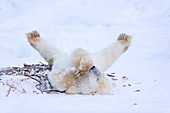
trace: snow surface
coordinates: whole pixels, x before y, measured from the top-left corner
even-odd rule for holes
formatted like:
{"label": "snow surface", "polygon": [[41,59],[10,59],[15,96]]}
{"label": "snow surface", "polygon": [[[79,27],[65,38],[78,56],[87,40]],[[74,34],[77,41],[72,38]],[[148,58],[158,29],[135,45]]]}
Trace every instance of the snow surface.
{"label": "snow surface", "polygon": [[[55,94],[40,94],[38,95],[30,93],[22,94],[9,94],[8,98],[3,95],[7,91],[0,87],[0,113],[64,113],[135,113],[170,113],[170,89],[168,84],[170,80],[169,72],[170,64],[170,0],[164,0],[159,1],[151,0],[82,0],[4,0],[0,0],[0,54],[0,67],[17,66],[22,66],[23,63],[30,63],[45,62],[36,51],[31,48],[26,39],[25,33],[34,30],[38,30],[44,39],[57,47],[62,48],[64,51],[69,52],[75,48],[82,47],[92,52],[99,50],[116,40],[119,33],[124,32],[133,36],[133,43],[129,49],[107,72],[115,72],[118,79],[117,86],[113,91],[113,95],[77,95]],[[126,75],[129,79],[125,82],[120,80],[123,75]],[[11,79],[0,75],[0,79]],[[135,90],[140,90],[140,92],[135,92]],[[122,85],[126,85],[126,87],[122,87]],[[129,87],[127,84],[132,84]]]}

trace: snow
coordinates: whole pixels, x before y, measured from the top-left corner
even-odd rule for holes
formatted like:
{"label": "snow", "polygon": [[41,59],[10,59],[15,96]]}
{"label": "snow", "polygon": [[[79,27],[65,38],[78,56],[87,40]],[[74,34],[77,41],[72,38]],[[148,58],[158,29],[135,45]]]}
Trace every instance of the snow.
{"label": "snow", "polygon": [[[169,30],[170,26],[170,0],[164,0],[159,1],[151,0],[123,0],[119,1],[113,0],[47,0],[0,0],[0,54],[0,67],[17,66],[22,66],[23,63],[30,63],[45,62],[35,50],[31,48],[26,39],[25,33],[35,30],[39,31],[44,39],[50,43],[53,44],[67,52],[69,52],[75,48],[82,47],[92,52],[94,52],[103,48],[116,40],[119,33],[124,32],[133,36],[133,41],[131,46],[127,52],[121,56],[117,62],[107,71],[108,73],[115,72],[118,79],[118,81],[116,81],[117,87],[113,89],[113,95],[78,95],[56,94],[41,94],[37,95],[29,92],[24,94],[18,93],[10,93],[8,97],[6,97],[6,90],[1,84],[0,89],[0,104],[1,108],[0,113],[18,113],[22,112],[27,113],[45,113],[49,112],[74,113],[85,113],[89,112],[98,113],[115,113],[166,113],[170,112],[170,97],[169,99],[170,91],[168,84],[170,80],[169,72],[170,62],[170,34]],[[0,76],[0,82],[12,79],[5,76]],[[122,81],[122,76],[128,76],[128,80]],[[30,88],[31,86],[22,83],[22,87],[27,86]],[[140,90],[140,92],[135,92],[136,90]],[[121,86],[126,85],[126,88]],[[21,79],[20,77],[15,80]],[[128,86],[129,83],[132,86]]]}

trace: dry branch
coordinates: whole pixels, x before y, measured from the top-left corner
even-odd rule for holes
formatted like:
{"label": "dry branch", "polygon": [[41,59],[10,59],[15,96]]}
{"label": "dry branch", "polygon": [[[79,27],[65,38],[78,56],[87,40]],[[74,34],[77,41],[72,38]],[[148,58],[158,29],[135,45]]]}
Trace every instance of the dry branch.
{"label": "dry branch", "polygon": [[10,87],[7,93],[6,97],[8,97],[10,93],[12,88]]}

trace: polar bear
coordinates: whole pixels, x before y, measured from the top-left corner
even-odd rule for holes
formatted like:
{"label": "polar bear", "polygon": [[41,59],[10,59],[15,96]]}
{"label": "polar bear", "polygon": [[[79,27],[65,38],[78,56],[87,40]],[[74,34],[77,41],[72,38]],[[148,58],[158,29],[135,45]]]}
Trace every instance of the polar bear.
{"label": "polar bear", "polygon": [[63,91],[69,94],[108,94],[112,93],[112,90],[115,85],[113,82],[113,80],[104,73],[121,55],[123,53],[127,50],[130,45],[131,41],[131,36],[127,35],[123,33],[118,36],[117,42],[114,43],[110,45],[102,50],[95,53],[90,53],[84,49],[80,48],[79,48],[75,50],[70,54],[69,55],[58,49],[52,46],[42,39],[40,35],[37,31],[33,31],[31,32],[26,34],[27,36],[28,41],[33,48],[38,51],[41,56],[51,65],[52,65],[52,70],[48,73],[48,78],[52,86],[60,91]]}

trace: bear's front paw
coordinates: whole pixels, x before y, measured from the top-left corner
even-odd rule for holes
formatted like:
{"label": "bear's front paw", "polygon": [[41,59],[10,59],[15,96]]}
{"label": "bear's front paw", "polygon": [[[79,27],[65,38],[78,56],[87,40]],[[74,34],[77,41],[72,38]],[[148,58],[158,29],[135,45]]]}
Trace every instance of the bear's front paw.
{"label": "bear's front paw", "polygon": [[121,33],[118,38],[118,41],[123,41],[130,42],[132,37],[129,35],[124,34],[126,33]]}
{"label": "bear's front paw", "polygon": [[40,39],[40,35],[37,31],[33,31],[29,33],[26,33],[28,41],[29,42],[31,46],[35,48],[36,44],[37,45],[41,38]]}
{"label": "bear's front paw", "polygon": [[30,42],[34,41],[38,41],[40,39],[40,35],[37,31],[33,31],[29,33],[26,33],[28,41]]}
{"label": "bear's front paw", "polygon": [[124,44],[125,49],[123,50],[126,51],[130,45],[132,38],[132,36],[128,35],[124,34],[126,33],[122,33],[118,36],[118,40],[123,46]]}

